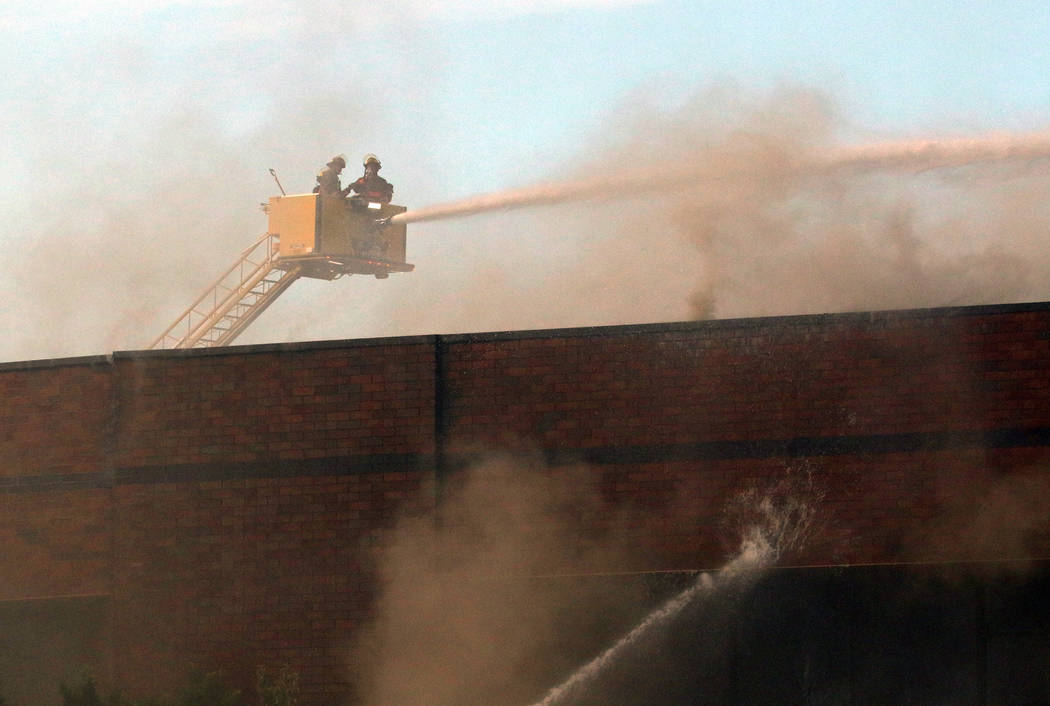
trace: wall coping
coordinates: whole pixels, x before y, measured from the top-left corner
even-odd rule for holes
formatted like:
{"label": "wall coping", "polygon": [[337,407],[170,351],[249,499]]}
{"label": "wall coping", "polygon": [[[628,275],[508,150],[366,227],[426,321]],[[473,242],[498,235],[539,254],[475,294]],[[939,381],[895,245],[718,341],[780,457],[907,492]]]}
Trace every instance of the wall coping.
{"label": "wall coping", "polygon": [[48,369],[63,367],[74,367],[78,366],[89,367],[109,367],[112,363],[112,355],[94,355],[87,356],[21,361],[16,361],[0,363],[0,372]]}
{"label": "wall coping", "polygon": [[810,327],[834,322],[849,323],[871,323],[913,319],[945,319],[1031,312],[1050,312],[1050,301],[1039,302],[832,313],[804,314],[684,321],[463,333],[417,335],[241,345],[217,348],[114,351],[110,354],[0,363],[0,372],[76,366],[110,366],[117,362],[161,358],[181,358],[302,352],[307,351],[364,347],[414,345],[443,345],[547,338],[610,337],[673,332],[712,331],[738,329],[758,329],[775,326]]}
{"label": "wall coping", "polygon": [[494,332],[450,334],[438,336],[445,343],[477,342],[539,338],[580,337],[602,337],[669,332],[736,329],[757,329],[772,326],[810,327],[834,322],[853,323],[869,323],[913,319],[942,319],[1033,312],[1050,312],[1050,301],[1025,303],[852,312],[786,315],[618,325]]}

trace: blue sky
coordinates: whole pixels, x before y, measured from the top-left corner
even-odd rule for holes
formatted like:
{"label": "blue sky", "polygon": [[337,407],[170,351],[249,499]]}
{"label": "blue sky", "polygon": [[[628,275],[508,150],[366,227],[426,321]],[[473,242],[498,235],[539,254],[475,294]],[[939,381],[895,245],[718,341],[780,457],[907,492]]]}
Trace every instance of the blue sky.
{"label": "blue sky", "polygon": [[[933,0],[887,3],[837,2],[643,2],[587,0],[492,2],[485,11],[471,10],[465,2],[385,2],[373,10],[363,3],[175,2],[153,0],[130,12],[116,2],[60,3],[0,10],[0,27],[7,35],[2,53],[11,81],[1,95],[6,113],[15,115],[14,156],[39,160],[39,152],[18,149],[18,132],[33,131],[18,118],[50,112],[53,132],[42,131],[36,142],[60,142],[74,159],[79,147],[64,142],[60,127],[69,113],[91,117],[101,132],[118,128],[135,109],[160,110],[193,98],[233,135],[260,122],[258,114],[282,109],[272,92],[306,90],[286,85],[290,79],[331,89],[341,84],[358,105],[375,111],[381,125],[369,131],[367,145],[350,133],[331,148],[355,153],[423,138],[453,184],[485,189],[514,183],[520,166],[536,150],[552,160],[571,152],[616,106],[647,86],[663,92],[667,101],[711,83],[730,82],[756,89],[783,81],[817,86],[833,94],[850,121],[863,130],[898,132],[1041,128],[1049,109],[1050,6],[1041,2],[949,2]],[[95,138],[82,147],[111,148],[104,138]]]}
{"label": "blue sky", "polygon": [[[134,348],[163,326],[260,230],[256,205],[275,190],[267,169],[275,167],[289,191],[309,191],[316,171],[333,153],[379,153],[400,201],[415,207],[570,173],[619,136],[639,103],[670,117],[713,87],[731,87],[753,97],[786,85],[821,91],[835,108],[839,137],[847,143],[907,136],[1043,130],[1050,124],[1050,5],[1044,2],[682,2],[614,0],[495,0],[479,10],[464,1],[402,0],[388,3],[148,0],[130,11],[117,1],[22,4],[0,8],[0,55],[7,79],[0,93],[4,139],[0,176],[6,220],[0,244],[28,253],[25,266],[0,286],[10,302],[5,323],[26,329],[25,337],[4,347],[2,358],[104,352],[105,347]],[[377,325],[390,312],[377,310],[345,325],[262,326],[261,340],[438,331]],[[62,293],[49,286],[35,257],[62,260],[64,238],[78,243],[69,257],[81,265],[59,276],[85,292],[81,315],[63,313]],[[214,252],[168,253],[173,237],[214,244]],[[24,325],[17,311],[39,311],[35,318],[64,319],[64,326]],[[415,250],[425,259],[450,255],[434,237]],[[309,297],[335,298],[311,288],[296,304],[309,307]],[[135,322],[118,331],[103,322],[120,319]],[[112,295],[115,272],[122,283]]]}

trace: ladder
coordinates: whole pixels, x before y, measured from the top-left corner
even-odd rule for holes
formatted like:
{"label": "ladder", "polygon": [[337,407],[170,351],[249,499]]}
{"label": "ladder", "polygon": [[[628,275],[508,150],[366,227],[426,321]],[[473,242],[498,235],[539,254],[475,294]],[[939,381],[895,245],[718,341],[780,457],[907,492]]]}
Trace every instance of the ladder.
{"label": "ladder", "polygon": [[149,349],[205,348],[228,345],[301,275],[301,266],[283,266],[279,264],[277,235],[266,233],[242,253],[236,262],[225,272],[170,326],[149,345]]}

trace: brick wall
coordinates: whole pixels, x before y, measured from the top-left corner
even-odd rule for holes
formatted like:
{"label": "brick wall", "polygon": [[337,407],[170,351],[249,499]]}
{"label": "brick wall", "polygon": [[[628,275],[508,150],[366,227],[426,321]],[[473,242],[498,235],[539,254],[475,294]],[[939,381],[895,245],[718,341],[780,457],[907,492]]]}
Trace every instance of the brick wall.
{"label": "brick wall", "polygon": [[[112,681],[143,689],[175,681],[191,662],[226,664],[245,679],[255,664],[288,664],[301,671],[309,703],[337,703],[353,694],[347,668],[348,644],[373,611],[377,559],[397,518],[405,512],[433,513],[470,461],[495,450],[540,457],[552,475],[571,472],[608,512],[594,513],[593,524],[620,544],[581,571],[688,570],[718,566],[729,550],[719,523],[726,505],[738,492],[805,475],[822,494],[817,531],[792,564],[1033,560],[1050,558],[1050,528],[1037,502],[1050,496],[1045,470],[1050,439],[1050,304],[1024,305],[229,348],[217,351],[118,353],[110,357],[2,365],[0,423],[0,600],[105,598],[111,656],[95,665]],[[537,509],[535,523],[551,521]]]}
{"label": "brick wall", "polygon": [[[201,663],[234,665],[233,671],[251,674],[255,664],[289,665],[300,672],[304,689],[322,703],[347,696],[347,642],[367,617],[375,591],[374,554],[383,534],[407,503],[433,504],[433,348],[428,339],[414,339],[204,355],[117,355],[114,368],[120,383],[120,410],[117,423],[113,595],[116,634],[128,640],[114,681],[145,689],[156,675],[156,664],[167,667],[166,681],[175,682],[191,654]],[[147,650],[139,649],[142,631],[150,636]]]}
{"label": "brick wall", "polygon": [[713,566],[722,560],[716,536],[692,528],[710,528],[729,497],[745,488],[771,486],[788,470],[812,474],[825,497],[821,510],[822,532],[806,553],[793,559],[804,563],[893,561],[904,556],[913,561],[974,560],[1048,556],[1045,528],[1030,526],[1023,539],[1006,526],[1002,543],[969,546],[940,537],[922,538],[933,519],[981,509],[974,504],[982,492],[994,492],[1009,502],[1012,487],[1040,486],[1050,425],[1050,317],[1044,305],[764,319],[445,338],[445,421],[449,448],[538,443],[555,464],[582,460],[597,469],[605,494],[618,503],[641,503],[644,507],[636,538],[643,568]]}
{"label": "brick wall", "polygon": [[48,475],[54,480],[77,473],[99,473],[106,465],[112,402],[112,377],[105,357],[49,361],[34,364],[5,364],[0,373],[0,457],[0,479],[9,486],[17,483],[17,479],[31,476]]}

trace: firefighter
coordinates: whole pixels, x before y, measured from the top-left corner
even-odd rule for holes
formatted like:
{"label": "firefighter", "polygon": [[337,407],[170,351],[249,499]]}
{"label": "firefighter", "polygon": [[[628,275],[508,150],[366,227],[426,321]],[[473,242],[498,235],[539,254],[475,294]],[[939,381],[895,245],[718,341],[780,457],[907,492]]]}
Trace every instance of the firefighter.
{"label": "firefighter", "polygon": [[348,187],[365,199],[388,203],[392,200],[393,186],[383,178],[377,175],[382,166],[375,154],[368,154],[363,157],[364,175]]}
{"label": "firefighter", "polygon": [[332,196],[345,197],[349,195],[352,189],[352,185],[342,188],[341,185],[339,175],[346,166],[346,160],[344,155],[337,155],[328,162],[325,168],[319,172],[316,178],[318,183],[315,187],[313,191],[323,196]]}

